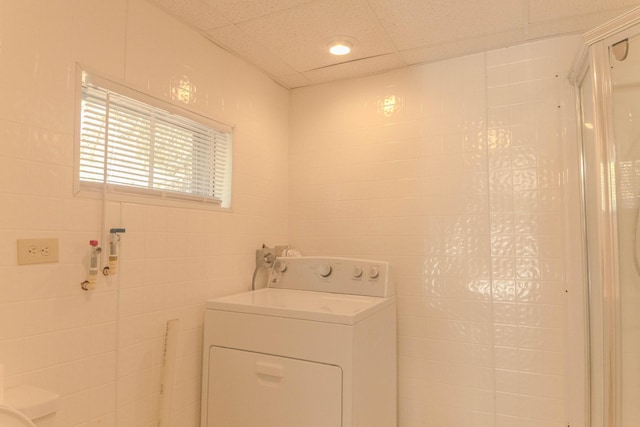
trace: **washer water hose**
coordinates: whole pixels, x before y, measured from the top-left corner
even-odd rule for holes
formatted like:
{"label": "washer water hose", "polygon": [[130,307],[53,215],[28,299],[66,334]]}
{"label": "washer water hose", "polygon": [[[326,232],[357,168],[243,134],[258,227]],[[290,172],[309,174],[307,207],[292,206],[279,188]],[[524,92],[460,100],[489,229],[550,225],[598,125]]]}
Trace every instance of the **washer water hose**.
{"label": "washer water hose", "polygon": [[256,280],[259,270],[262,269],[269,270],[267,269],[272,268],[276,258],[275,250],[271,248],[267,248],[263,243],[263,248],[256,251],[256,266],[253,273],[252,280],[252,290],[256,290]]}
{"label": "washer water hose", "polygon": [[258,271],[260,270],[260,266],[257,265],[254,270],[252,278],[252,290],[255,290],[255,283]]}

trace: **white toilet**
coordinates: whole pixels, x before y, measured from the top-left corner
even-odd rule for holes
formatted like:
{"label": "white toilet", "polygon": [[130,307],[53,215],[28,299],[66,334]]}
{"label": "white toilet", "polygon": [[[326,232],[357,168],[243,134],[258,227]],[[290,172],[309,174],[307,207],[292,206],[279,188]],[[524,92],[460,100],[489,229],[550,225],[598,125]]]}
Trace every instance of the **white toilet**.
{"label": "white toilet", "polygon": [[24,414],[6,406],[0,406],[0,426],[5,427],[36,427]]}

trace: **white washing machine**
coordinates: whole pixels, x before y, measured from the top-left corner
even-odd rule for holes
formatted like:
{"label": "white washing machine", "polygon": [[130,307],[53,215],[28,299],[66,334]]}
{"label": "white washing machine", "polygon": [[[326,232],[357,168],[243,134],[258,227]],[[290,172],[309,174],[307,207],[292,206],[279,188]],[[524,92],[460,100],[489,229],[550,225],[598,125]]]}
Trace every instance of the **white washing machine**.
{"label": "white washing machine", "polygon": [[277,259],[266,288],[207,301],[205,317],[203,360],[202,408],[201,427],[393,427],[397,426],[396,403],[396,308],[393,285],[386,262],[340,258],[298,257]]}

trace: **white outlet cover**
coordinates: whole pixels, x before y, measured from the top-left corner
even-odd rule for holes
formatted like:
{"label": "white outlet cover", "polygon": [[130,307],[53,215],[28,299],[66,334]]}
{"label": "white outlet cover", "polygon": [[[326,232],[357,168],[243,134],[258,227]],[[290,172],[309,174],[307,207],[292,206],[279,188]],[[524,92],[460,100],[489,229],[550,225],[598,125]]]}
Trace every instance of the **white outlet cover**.
{"label": "white outlet cover", "polygon": [[46,238],[42,239],[17,239],[17,261],[18,265],[23,265],[47,263],[54,263],[59,261],[58,238]]}

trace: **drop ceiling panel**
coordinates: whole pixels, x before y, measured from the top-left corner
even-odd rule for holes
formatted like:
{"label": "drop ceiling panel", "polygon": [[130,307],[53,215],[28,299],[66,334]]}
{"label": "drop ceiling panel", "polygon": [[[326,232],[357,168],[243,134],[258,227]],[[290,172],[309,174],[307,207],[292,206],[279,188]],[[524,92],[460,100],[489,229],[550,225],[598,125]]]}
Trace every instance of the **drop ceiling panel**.
{"label": "drop ceiling panel", "polygon": [[207,31],[207,35],[225,48],[234,52],[248,61],[259,66],[262,69],[271,75],[277,77],[287,75],[295,74],[296,70],[290,66],[253,37],[242,30],[235,25],[231,25]]}
{"label": "drop ceiling panel", "polygon": [[393,52],[394,47],[386,33],[379,25],[377,19],[366,0],[317,0],[298,7],[238,24],[240,28],[249,33],[269,47],[273,53],[285,59],[289,64],[301,72],[345,61],[345,58],[330,55],[327,50],[327,45],[333,36],[349,36],[357,40],[349,60],[364,58]]}
{"label": "drop ceiling panel", "polygon": [[456,57],[515,44],[524,40],[522,30],[515,30],[505,32],[460,40],[406,50],[400,52],[404,60],[408,64],[415,64],[427,62],[432,62],[444,59]]}
{"label": "drop ceiling panel", "polygon": [[280,83],[289,88],[294,88],[299,87],[308,86],[311,82],[300,73],[296,73],[296,74],[280,76],[276,78]]}
{"label": "drop ceiling panel", "polygon": [[396,54],[386,54],[380,56],[344,63],[329,67],[309,71],[302,74],[313,84],[314,84],[372,74],[378,72],[398,68],[405,65],[403,60]]}
{"label": "drop ceiling panel", "polygon": [[591,13],[631,7],[640,3],[636,0],[535,0],[529,0],[529,18],[530,22],[535,23],[558,20],[559,18],[574,17]]}
{"label": "drop ceiling panel", "polygon": [[208,3],[212,5],[234,23],[238,23],[263,16],[268,15],[299,6],[313,0],[246,0],[242,1],[234,0],[207,0]]}
{"label": "drop ceiling panel", "polygon": [[231,21],[221,14],[213,5],[217,1],[207,0],[149,0],[170,13],[180,18],[190,24],[200,29],[208,29],[232,24]]}
{"label": "drop ceiling panel", "polygon": [[499,0],[472,1],[466,0],[434,1],[399,0],[370,0],[371,5],[398,48],[402,50],[437,44],[483,35],[523,28],[526,14],[526,5],[525,0],[513,0],[509,1]]}
{"label": "drop ceiling panel", "polygon": [[[529,40],[562,34],[585,32],[628,10],[633,6],[640,6],[640,0],[147,0],[202,32],[213,41],[249,61],[287,87],[298,87],[310,84],[374,73],[386,69],[424,62],[430,62],[502,47]],[[331,56],[326,46],[334,36],[348,36],[355,40],[352,54],[342,57]]]}
{"label": "drop ceiling panel", "polygon": [[527,31],[527,38],[534,39],[556,35],[558,34],[583,33],[600,25],[605,22],[618,16],[628,8],[615,11],[603,11],[580,16],[575,16],[549,21],[545,20],[530,24]]}

